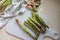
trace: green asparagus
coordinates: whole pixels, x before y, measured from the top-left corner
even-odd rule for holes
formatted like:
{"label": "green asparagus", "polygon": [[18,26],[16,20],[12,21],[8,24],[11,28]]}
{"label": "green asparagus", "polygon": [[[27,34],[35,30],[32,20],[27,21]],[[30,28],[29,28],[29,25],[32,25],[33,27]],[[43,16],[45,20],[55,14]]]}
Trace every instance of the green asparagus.
{"label": "green asparagus", "polygon": [[0,6],[6,2],[6,0],[1,0],[0,2]]}
{"label": "green asparagus", "polygon": [[39,23],[44,26],[48,28],[49,28],[43,20],[38,14],[36,14],[36,18]]}
{"label": "green asparagus", "polygon": [[41,31],[39,32],[43,32],[41,28],[42,27],[41,24],[40,24],[36,21],[30,18],[29,18],[36,26],[37,24],[37,26]]}
{"label": "green asparagus", "polygon": [[33,38],[36,40],[38,39],[30,33],[26,28],[27,27],[25,27],[21,24],[20,24],[18,19],[16,19],[17,24],[28,34]]}
{"label": "green asparagus", "polygon": [[32,21],[28,19],[27,22],[28,20],[30,24],[31,23],[33,26],[34,28],[35,26],[36,30],[40,31],[39,32],[41,31]]}
{"label": "green asparagus", "polygon": [[38,34],[36,30],[35,31],[32,25],[31,25],[26,21],[23,23],[35,33],[37,40],[39,35],[40,34]]}
{"label": "green asparagus", "polygon": [[12,2],[12,0],[7,0],[0,6],[0,10],[3,12],[7,6],[9,6]]}

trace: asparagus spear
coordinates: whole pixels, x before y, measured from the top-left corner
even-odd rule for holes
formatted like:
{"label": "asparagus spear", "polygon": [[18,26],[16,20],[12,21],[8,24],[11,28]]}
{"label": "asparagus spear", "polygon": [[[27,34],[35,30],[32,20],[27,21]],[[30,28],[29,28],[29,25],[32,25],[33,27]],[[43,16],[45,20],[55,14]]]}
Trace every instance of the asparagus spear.
{"label": "asparagus spear", "polygon": [[36,36],[37,39],[39,35],[40,34],[36,33],[38,32],[33,29],[33,26],[32,26],[26,21],[23,23],[34,32]]}
{"label": "asparagus spear", "polygon": [[0,5],[0,11],[4,6],[3,5],[7,0]]}
{"label": "asparagus spear", "polygon": [[37,12],[37,8],[32,8],[33,13],[34,12]]}
{"label": "asparagus spear", "polygon": [[5,9],[7,5],[6,5],[0,10],[2,13]]}
{"label": "asparagus spear", "polygon": [[15,20],[20,27],[28,34],[33,38],[36,40],[38,39],[30,33],[26,28],[27,27],[25,27],[21,24],[20,24],[18,19]]}
{"label": "asparagus spear", "polygon": [[40,5],[42,3],[38,1],[37,3]]}
{"label": "asparagus spear", "polygon": [[3,15],[4,14],[4,10],[6,7],[6,5],[0,10],[1,14],[0,15]]}
{"label": "asparagus spear", "polygon": [[36,13],[36,18],[39,23],[44,26],[48,28],[49,28],[48,25],[46,25],[43,19],[37,14]]}
{"label": "asparagus spear", "polygon": [[34,24],[38,26],[39,29],[40,27],[41,32],[39,33],[45,33],[46,32],[46,28],[40,24],[36,21],[29,17],[29,18]]}
{"label": "asparagus spear", "polygon": [[49,28],[48,25],[46,25],[42,18],[36,13],[32,13],[32,15],[39,23],[45,27]]}
{"label": "asparagus spear", "polygon": [[4,11],[6,7],[10,5],[12,2],[12,0],[7,0],[0,8],[0,10]]}
{"label": "asparagus spear", "polygon": [[39,32],[43,32],[41,24],[40,24],[36,21],[30,18],[29,18],[36,26],[37,24],[37,26],[41,31]]}
{"label": "asparagus spear", "polygon": [[[44,30],[42,32],[46,32],[46,26],[42,25],[41,23],[39,23],[38,19],[37,19],[38,17],[36,17],[36,13],[32,12],[32,19],[34,19],[34,21],[37,21],[38,23],[41,24],[41,30]],[[47,28],[49,28],[48,26]],[[40,17],[40,16],[39,16]],[[40,19],[39,20],[40,20]],[[45,24],[46,25],[46,24]]]}
{"label": "asparagus spear", "polygon": [[37,13],[32,11],[32,19],[36,20],[36,18],[35,13]]}
{"label": "asparagus spear", "polygon": [[[9,6],[12,3],[12,0],[7,0],[6,4]],[[7,3],[8,3],[8,4]]]}
{"label": "asparagus spear", "polygon": [[38,29],[37,31],[36,29],[29,21],[26,21],[26,22],[30,27],[31,25],[31,28],[35,31],[36,31],[37,34],[39,35]]}
{"label": "asparagus spear", "polygon": [[30,24],[31,23],[36,29],[37,30],[40,32],[41,31],[32,21],[28,19],[27,22],[28,20]]}
{"label": "asparagus spear", "polygon": [[35,20],[29,17],[29,20],[33,21],[32,22],[38,26],[41,26],[41,24],[40,24]]}
{"label": "asparagus spear", "polygon": [[3,11],[6,7],[6,5],[1,7],[3,8],[0,10],[0,15],[3,15],[4,14]]}
{"label": "asparagus spear", "polygon": [[36,3],[35,4],[36,8],[38,8],[40,4]]}
{"label": "asparagus spear", "polygon": [[41,28],[43,30],[42,33],[46,33],[46,29],[43,25]]}
{"label": "asparagus spear", "polygon": [[36,8],[38,8],[40,6],[41,2],[36,2],[38,3],[35,3]]}
{"label": "asparagus spear", "polygon": [[31,24],[31,22],[27,20],[28,24],[36,31],[37,34],[41,33],[33,26],[35,25]]}
{"label": "asparagus spear", "polygon": [[0,5],[0,6],[6,2],[6,0],[1,0]]}

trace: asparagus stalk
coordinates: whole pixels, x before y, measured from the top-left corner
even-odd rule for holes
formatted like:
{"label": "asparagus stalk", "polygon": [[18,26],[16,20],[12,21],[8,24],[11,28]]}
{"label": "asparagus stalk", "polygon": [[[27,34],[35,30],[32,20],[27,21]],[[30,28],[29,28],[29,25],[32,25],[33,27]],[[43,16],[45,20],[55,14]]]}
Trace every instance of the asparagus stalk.
{"label": "asparagus stalk", "polygon": [[36,18],[35,13],[37,12],[33,12],[32,10],[32,20],[33,18],[36,22]]}
{"label": "asparagus stalk", "polygon": [[43,25],[41,28],[43,30],[42,33],[46,33],[46,29]]}
{"label": "asparagus stalk", "polygon": [[[40,20],[40,19],[37,19],[38,17],[36,17],[36,13],[32,12],[32,21],[34,19],[34,21],[37,21],[38,23],[41,24],[41,30],[42,30],[42,32],[46,32],[46,26],[45,26],[40,23],[39,22],[38,20]],[[48,29],[49,27],[47,27]],[[44,20],[42,19],[42,20]],[[40,16],[39,16],[40,17]],[[46,24],[45,24],[46,25]]]}
{"label": "asparagus stalk", "polygon": [[37,34],[41,33],[37,30],[36,29],[34,26],[35,25],[32,25],[30,21],[27,20],[28,24],[35,30]]}
{"label": "asparagus stalk", "polygon": [[6,2],[6,0],[1,0],[0,2],[0,6]]}
{"label": "asparagus stalk", "polygon": [[34,19],[38,21],[38,23],[39,23],[45,27],[49,28],[48,25],[46,25],[43,19],[36,13],[32,13],[32,17],[36,18]]}
{"label": "asparagus stalk", "polygon": [[32,8],[33,13],[34,12],[37,12],[37,8]]}
{"label": "asparagus stalk", "polygon": [[36,28],[32,25],[32,24],[27,21],[24,23],[27,23],[31,28],[32,29],[35,31],[36,31],[37,34],[39,35],[38,29],[37,31]]}
{"label": "asparagus stalk", "polygon": [[35,20],[29,17],[29,20],[33,21],[32,22],[38,26],[41,26],[41,24],[40,24]]}
{"label": "asparagus stalk", "polygon": [[35,33],[37,40],[39,35],[40,34],[36,33],[38,32],[33,29],[33,26],[32,26],[26,21],[23,23]]}
{"label": "asparagus stalk", "polygon": [[[6,3],[8,6],[12,3],[12,0],[8,0]],[[7,4],[7,3],[8,3],[9,4]]]}
{"label": "asparagus stalk", "polygon": [[10,5],[12,2],[12,0],[6,0],[6,2],[2,5],[8,4],[6,5]]}
{"label": "asparagus stalk", "polygon": [[29,21],[36,29],[37,30],[40,32],[41,31],[32,21],[28,19],[27,21]]}
{"label": "asparagus stalk", "polygon": [[42,33],[46,31],[46,28],[35,20],[29,17],[30,20],[39,27]]}
{"label": "asparagus stalk", "polygon": [[26,28],[27,27],[25,27],[21,24],[20,24],[18,19],[16,19],[17,24],[28,34],[33,38],[36,40],[37,40],[36,37],[31,34]]}
{"label": "asparagus stalk", "polygon": [[36,8],[38,8],[40,4],[36,3],[35,4]]}
{"label": "asparagus stalk", "polygon": [[40,5],[42,3],[38,1],[37,3]]}
{"label": "asparagus stalk", "polygon": [[7,5],[1,7],[3,8],[0,10],[0,15],[1,15],[5,14],[3,13],[3,9],[5,9],[5,6]]}
{"label": "asparagus stalk", "polygon": [[5,9],[7,5],[6,5],[0,10],[2,13]]}
{"label": "asparagus stalk", "polygon": [[37,14],[36,13],[36,18],[39,23],[44,26],[48,28],[49,28],[48,25],[46,25],[43,19]]}
{"label": "asparagus stalk", "polygon": [[38,8],[41,3],[41,2],[38,1],[36,2],[35,3],[36,8]]}
{"label": "asparagus stalk", "polygon": [[37,26],[41,31],[39,32],[43,32],[41,24],[40,24],[36,21],[30,18],[29,18],[36,26],[37,24]]}
{"label": "asparagus stalk", "polygon": [[0,6],[0,11],[4,6],[3,5],[7,0],[2,4]]}
{"label": "asparagus stalk", "polygon": [[0,8],[0,10],[4,11],[6,7],[10,5],[12,2],[12,0],[7,0]]}

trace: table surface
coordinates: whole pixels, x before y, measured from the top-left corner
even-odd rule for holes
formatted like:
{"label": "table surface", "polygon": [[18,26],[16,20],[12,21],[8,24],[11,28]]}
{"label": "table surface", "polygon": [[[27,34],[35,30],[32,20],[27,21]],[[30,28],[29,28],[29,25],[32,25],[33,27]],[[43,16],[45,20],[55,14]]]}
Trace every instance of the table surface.
{"label": "table surface", "polygon": [[[60,23],[59,19],[60,21],[60,0],[42,0],[42,3],[38,10],[39,10],[39,11],[37,12],[44,13],[44,15],[46,15],[49,21],[48,25],[49,25],[50,28],[58,33],[60,33],[59,29],[60,31],[59,27],[60,29],[59,25]],[[0,30],[0,40],[21,40],[19,38],[12,36],[5,31],[6,26],[4,27]],[[41,9],[43,6],[43,10],[41,11],[40,11],[40,7]]]}

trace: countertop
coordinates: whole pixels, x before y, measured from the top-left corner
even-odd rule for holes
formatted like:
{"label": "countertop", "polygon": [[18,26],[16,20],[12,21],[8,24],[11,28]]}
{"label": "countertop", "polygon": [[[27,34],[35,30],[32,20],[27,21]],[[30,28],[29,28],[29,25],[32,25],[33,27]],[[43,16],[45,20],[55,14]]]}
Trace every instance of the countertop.
{"label": "countertop", "polygon": [[[54,30],[55,31],[59,34],[60,34],[60,0],[42,0],[42,3],[38,10],[38,12],[42,13],[47,16],[47,17],[49,21],[48,26],[49,24],[50,29]],[[19,38],[9,35],[5,30],[6,26],[4,27],[0,30],[0,40],[21,40]],[[42,6],[43,8],[43,10],[41,12],[40,9]]]}

